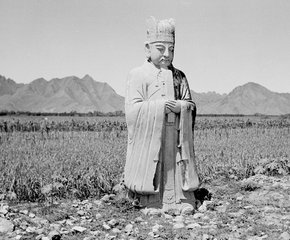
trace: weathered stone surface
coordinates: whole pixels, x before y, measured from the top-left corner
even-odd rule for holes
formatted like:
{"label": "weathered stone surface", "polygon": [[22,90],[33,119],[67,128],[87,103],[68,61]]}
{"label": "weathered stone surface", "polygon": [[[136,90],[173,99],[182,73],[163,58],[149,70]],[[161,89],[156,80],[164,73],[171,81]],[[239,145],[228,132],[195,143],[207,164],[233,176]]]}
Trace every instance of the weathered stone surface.
{"label": "weathered stone surface", "polygon": [[290,234],[287,232],[283,232],[279,237],[280,240],[290,240]]}
{"label": "weathered stone surface", "polygon": [[173,229],[180,229],[185,227],[184,223],[180,222],[178,222],[173,225]]}
{"label": "weathered stone surface", "polygon": [[196,213],[193,215],[193,219],[197,219],[205,217],[204,216],[204,214],[202,213]]}
{"label": "weathered stone surface", "polygon": [[182,216],[176,216],[173,220],[176,222],[183,222],[184,220],[184,216],[180,215]]}
{"label": "weathered stone surface", "polygon": [[82,233],[83,232],[87,230],[87,228],[80,226],[75,226],[71,229],[74,231]]}
{"label": "weathered stone surface", "polygon": [[121,231],[121,230],[117,228],[113,228],[112,231],[112,232],[117,234],[122,232]]}
{"label": "weathered stone surface", "polygon": [[49,231],[48,237],[52,240],[60,240],[61,239],[61,235],[58,231],[54,230],[50,232]]}
{"label": "weathered stone surface", "polygon": [[133,225],[132,224],[128,224],[124,227],[126,228],[124,229],[127,235],[131,234],[133,230]]}
{"label": "weathered stone surface", "polygon": [[82,210],[78,210],[80,211],[77,211],[77,213],[79,216],[83,216],[87,213],[86,212]]}
{"label": "weathered stone surface", "polygon": [[193,223],[189,224],[185,227],[188,229],[202,228],[201,227],[201,225],[197,223]]}
{"label": "weathered stone surface", "polygon": [[10,221],[4,218],[1,218],[0,216],[0,233],[5,233],[12,232],[14,228],[14,224]]}
{"label": "weathered stone surface", "polygon": [[112,220],[108,221],[108,225],[112,227],[116,226],[118,223],[116,219],[110,219]]}
{"label": "weathered stone surface", "polygon": [[108,224],[104,223],[102,224],[104,225],[102,225],[105,230],[110,230],[111,228]]}
{"label": "weathered stone surface", "polygon": [[2,204],[1,203],[0,210],[0,214],[6,215],[8,213],[9,207],[8,205]]}

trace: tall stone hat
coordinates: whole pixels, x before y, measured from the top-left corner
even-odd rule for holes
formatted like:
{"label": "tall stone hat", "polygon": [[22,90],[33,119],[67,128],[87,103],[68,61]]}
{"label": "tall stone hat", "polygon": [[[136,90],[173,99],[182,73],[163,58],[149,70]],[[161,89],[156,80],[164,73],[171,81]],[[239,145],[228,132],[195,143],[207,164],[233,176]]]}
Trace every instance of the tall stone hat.
{"label": "tall stone hat", "polygon": [[170,19],[158,20],[151,16],[147,21],[147,40],[151,43],[161,41],[171,42],[174,43],[175,41],[175,20],[171,18]]}

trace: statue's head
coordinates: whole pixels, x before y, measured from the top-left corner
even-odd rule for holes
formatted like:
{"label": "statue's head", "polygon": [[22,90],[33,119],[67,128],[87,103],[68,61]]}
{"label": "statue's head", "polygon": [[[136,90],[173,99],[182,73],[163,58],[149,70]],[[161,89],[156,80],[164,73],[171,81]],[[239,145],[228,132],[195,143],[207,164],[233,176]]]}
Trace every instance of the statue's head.
{"label": "statue's head", "polygon": [[145,43],[145,48],[146,56],[156,67],[161,68],[168,68],[172,63],[174,55],[175,33],[175,23],[173,19],[158,20],[151,16],[147,21],[147,40]]}

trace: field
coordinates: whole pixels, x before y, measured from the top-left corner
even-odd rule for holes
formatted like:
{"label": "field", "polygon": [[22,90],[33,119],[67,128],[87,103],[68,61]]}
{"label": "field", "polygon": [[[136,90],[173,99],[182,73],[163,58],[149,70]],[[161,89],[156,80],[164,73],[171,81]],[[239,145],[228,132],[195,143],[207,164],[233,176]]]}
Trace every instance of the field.
{"label": "field", "polygon": [[[51,196],[63,198],[72,197],[80,198],[99,197],[107,193],[111,193],[114,186],[120,182],[126,157],[126,146],[127,136],[125,119],[120,117],[109,118],[77,117],[73,118],[63,117],[51,117],[46,120],[40,117],[23,117],[14,118],[0,118],[0,189],[2,196],[9,194],[15,195],[18,200],[39,201]],[[198,168],[202,181],[206,182],[221,176],[238,179],[246,178],[254,174],[254,170],[271,174],[289,174],[290,138],[290,119],[278,117],[197,117],[195,128],[195,151]]]}
{"label": "field", "polygon": [[[283,234],[287,236],[287,230],[290,226],[289,210],[290,206],[289,192],[290,154],[290,119],[285,117],[263,117],[259,116],[243,117],[209,117],[197,116],[194,137],[196,159],[202,186],[210,190],[213,195],[212,201],[205,201],[197,213],[186,218],[139,215],[140,211],[133,209],[129,202],[119,199],[110,198],[115,191],[115,186],[121,182],[126,155],[127,133],[125,119],[120,117],[103,118],[99,117],[37,117],[17,116],[17,117],[0,117],[0,215],[12,222],[17,230],[2,236],[0,228],[0,239],[61,239],[52,235],[72,240],[87,239],[216,239],[277,239]],[[83,227],[83,231],[74,229],[74,227]]]}

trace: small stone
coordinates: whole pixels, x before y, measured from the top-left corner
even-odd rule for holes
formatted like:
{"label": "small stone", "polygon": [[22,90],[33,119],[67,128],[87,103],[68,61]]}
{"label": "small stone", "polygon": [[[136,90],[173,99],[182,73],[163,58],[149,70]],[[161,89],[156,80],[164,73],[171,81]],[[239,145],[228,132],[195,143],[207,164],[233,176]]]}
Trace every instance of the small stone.
{"label": "small stone", "polygon": [[75,221],[73,221],[69,219],[67,221],[66,219],[66,224],[72,226],[73,226]]}
{"label": "small stone", "polygon": [[31,221],[38,225],[48,225],[49,223],[50,222],[46,219],[35,216],[35,217],[31,219]]}
{"label": "small stone", "polygon": [[61,228],[61,224],[53,223],[51,225],[50,223],[50,228],[56,230],[60,230]]}
{"label": "small stone", "polygon": [[102,224],[104,225],[102,225],[105,230],[110,230],[111,228],[108,224],[104,223]]}
{"label": "small stone", "polygon": [[50,240],[50,238],[48,237],[42,237],[42,239],[40,240]]}
{"label": "small stone", "polygon": [[217,233],[217,231],[216,226],[211,226],[211,227],[208,231],[208,233],[212,235],[216,235]]}
{"label": "small stone", "polygon": [[[213,204],[213,202],[211,201],[205,200],[203,203],[198,209],[199,212],[204,212],[211,208],[211,204],[212,206]],[[209,205],[210,207],[208,207]]]}
{"label": "small stone", "polygon": [[127,224],[125,227],[125,231],[127,235],[130,235],[132,233],[133,229],[133,225],[131,224]]}
{"label": "small stone", "polygon": [[108,222],[108,226],[109,225],[112,227],[117,225],[119,223],[115,220],[117,219],[112,219]]}
{"label": "small stone", "polygon": [[182,216],[176,216],[174,219],[175,222],[183,222],[184,221],[184,217]]}
{"label": "small stone", "polygon": [[108,202],[110,199],[110,195],[106,194],[107,195],[103,196],[100,200],[104,202]]}
{"label": "small stone", "polygon": [[273,189],[274,188],[278,188],[281,187],[281,184],[278,182],[276,182],[272,184]]}
{"label": "small stone", "polygon": [[136,219],[135,217],[135,222],[138,223],[145,221],[141,218],[143,217],[137,217]]}
{"label": "small stone", "polygon": [[149,232],[148,234],[150,237],[154,237],[154,233],[153,232]]}
{"label": "small stone", "polygon": [[98,219],[102,218],[102,215],[99,213],[98,212],[95,216],[96,219]]}
{"label": "small stone", "polygon": [[165,219],[171,220],[172,218],[173,220],[173,216],[172,216],[168,214],[164,214]]}
{"label": "small stone", "polygon": [[49,236],[51,240],[60,240],[61,238],[61,236],[59,232],[55,230],[51,231],[48,235],[48,238]]}
{"label": "small stone", "polygon": [[263,206],[263,210],[265,213],[274,212],[275,212],[276,208],[275,208],[271,206],[265,206],[264,208]]}
{"label": "small stone", "polygon": [[0,210],[0,214],[6,215],[8,213],[9,207],[8,205],[1,205]]}
{"label": "small stone", "polygon": [[151,208],[153,209],[149,209],[148,216],[161,216],[162,214],[160,210],[156,209],[155,209]]}
{"label": "small stone", "polygon": [[45,235],[41,234],[37,236],[36,235],[35,240],[41,240],[44,236]]}
{"label": "small stone", "polygon": [[117,234],[121,232],[122,231],[117,228],[113,228],[112,231],[113,233]]}
{"label": "small stone", "polygon": [[25,215],[28,215],[29,211],[28,213],[28,210],[20,210],[19,212]]}
{"label": "small stone", "polygon": [[87,213],[86,212],[82,210],[78,210],[80,211],[77,211],[77,213],[79,216],[83,216]]}
{"label": "small stone", "polygon": [[253,208],[253,205],[248,205],[243,207],[246,209],[250,209]]}
{"label": "small stone", "polygon": [[26,228],[26,232],[31,233],[35,232],[36,230],[36,228],[34,227],[30,227],[30,226]]}
{"label": "small stone", "polygon": [[181,222],[177,222],[177,223],[173,225],[173,229],[180,229],[185,227],[185,225]]}
{"label": "small stone", "polygon": [[10,221],[0,217],[0,233],[5,233],[12,232],[14,228],[14,224]]}
{"label": "small stone", "polygon": [[154,208],[145,208],[141,210],[142,213],[149,216],[161,216],[162,214],[163,213],[159,210]]}
{"label": "small stone", "polygon": [[107,236],[106,234],[105,239],[111,240],[116,238],[116,236],[108,235]]}
{"label": "small stone", "polygon": [[202,239],[203,240],[210,240],[213,238],[211,236],[207,234],[203,234]]}
{"label": "small stone", "polygon": [[204,215],[202,219],[205,221],[206,221],[210,219],[209,216],[205,215],[205,217]]}
{"label": "small stone", "polygon": [[33,213],[29,213],[29,217],[32,218],[34,218],[36,215]]}
{"label": "small stone", "polygon": [[160,230],[159,229],[163,227],[162,225],[156,224],[152,227],[152,232],[155,233],[156,233]]}
{"label": "small stone", "polygon": [[202,204],[198,209],[199,212],[206,212],[207,210],[207,206],[204,204]]}
{"label": "small stone", "polygon": [[95,240],[95,237],[93,236],[88,236],[83,239],[84,240]]}
{"label": "small stone", "polygon": [[228,177],[235,180],[238,180],[238,177],[236,175],[232,174]]}
{"label": "small stone", "polygon": [[221,213],[225,213],[227,209],[227,206],[225,205],[220,205],[222,206],[217,206],[216,208],[217,212]]}
{"label": "small stone", "polygon": [[279,237],[280,240],[290,240],[290,234],[287,232],[283,232]]}
{"label": "small stone", "polygon": [[203,218],[204,216],[204,214],[202,213],[195,213],[193,216],[194,220],[195,219]]}
{"label": "small stone", "polygon": [[244,198],[244,196],[239,196],[235,199],[237,199],[237,201],[242,201]]}
{"label": "small stone", "polygon": [[16,193],[10,191],[6,194],[6,198],[9,200],[16,200],[17,198],[17,197]]}
{"label": "small stone", "polygon": [[44,233],[45,229],[44,231],[44,228],[38,228],[40,229],[36,229],[35,232],[36,233],[40,235]]}
{"label": "small stone", "polygon": [[[22,235],[16,235],[14,239],[16,240],[20,240],[22,237]],[[36,238],[36,240],[37,240],[37,239]]]}
{"label": "small stone", "polygon": [[98,207],[102,205],[104,203],[100,200],[96,200],[95,199],[94,204],[98,206]]}
{"label": "small stone", "polygon": [[64,235],[68,234],[71,232],[69,230],[65,228],[61,228],[60,231],[61,234]]}
{"label": "small stone", "polygon": [[193,223],[189,224],[185,227],[188,229],[202,228],[201,227],[201,225],[197,223]]}
{"label": "small stone", "polygon": [[82,233],[83,232],[87,230],[88,229],[80,226],[74,226],[72,229],[73,231]]}
{"label": "small stone", "polygon": [[93,208],[93,207],[92,203],[87,203],[89,204],[86,204],[85,208],[88,210]]}
{"label": "small stone", "polygon": [[101,231],[97,230],[95,231],[90,231],[90,234],[95,235],[93,236],[97,236],[100,235]]}

